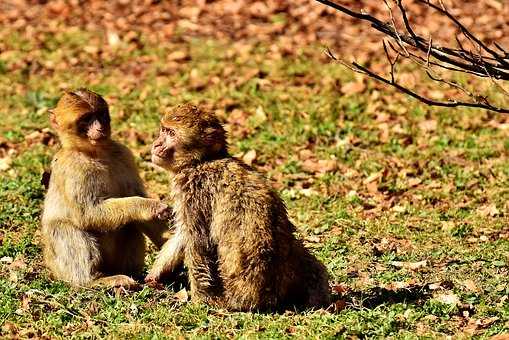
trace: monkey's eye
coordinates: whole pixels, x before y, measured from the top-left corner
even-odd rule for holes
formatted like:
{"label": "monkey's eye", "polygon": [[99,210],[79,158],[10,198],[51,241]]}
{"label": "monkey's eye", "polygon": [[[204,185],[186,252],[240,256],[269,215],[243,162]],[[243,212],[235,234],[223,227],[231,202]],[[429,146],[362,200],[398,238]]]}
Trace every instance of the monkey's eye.
{"label": "monkey's eye", "polygon": [[173,129],[165,127],[161,127],[161,132],[172,137],[175,136],[175,131]]}

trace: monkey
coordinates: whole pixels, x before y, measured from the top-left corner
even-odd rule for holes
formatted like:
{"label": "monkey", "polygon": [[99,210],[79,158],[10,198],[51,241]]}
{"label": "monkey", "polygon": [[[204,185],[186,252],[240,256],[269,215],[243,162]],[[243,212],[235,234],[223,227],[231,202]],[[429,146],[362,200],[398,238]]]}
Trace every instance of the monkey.
{"label": "monkey", "polygon": [[131,152],[123,145],[111,139],[110,117],[108,104],[100,95],[84,88],[74,91],[66,92],[59,100],[55,108],[50,111],[50,123],[57,132],[61,146],[51,162],[51,173],[45,198],[41,222],[41,230],[44,261],[53,278],[65,281],[74,286],[123,286],[128,288],[138,286],[133,277],[141,275],[144,266],[145,246],[144,233],[157,247],[161,247],[168,238],[169,227],[162,221],[170,216],[172,210],[159,200],[146,198],[146,193]]}
{"label": "monkey", "polygon": [[285,204],[263,176],[241,161],[228,155],[225,129],[215,115],[186,103],[165,114],[161,120],[159,135],[152,145],[152,162],[168,170],[171,175],[171,193],[174,199],[175,233],[163,246],[144,281],[150,284],[158,284],[183,262],[188,269],[191,297],[193,301],[206,303],[233,311],[260,311],[327,307],[330,301],[328,274],[324,265],[306,249],[294,235],[296,228],[289,219]]}

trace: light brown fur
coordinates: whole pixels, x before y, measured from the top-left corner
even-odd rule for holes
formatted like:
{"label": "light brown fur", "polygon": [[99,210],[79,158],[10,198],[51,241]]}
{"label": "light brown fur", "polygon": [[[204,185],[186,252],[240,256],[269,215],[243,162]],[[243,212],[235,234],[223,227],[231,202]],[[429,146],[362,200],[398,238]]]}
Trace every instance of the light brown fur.
{"label": "light brown fur", "polygon": [[291,308],[324,307],[329,301],[328,275],[325,267],[294,237],[295,228],[288,218],[284,203],[263,177],[248,166],[228,155],[224,130],[215,116],[192,106],[181,106],[163,118],[160,136],[153,144],[152,158],[154,162],[168,169],[172,174],[172,192],[175,204],[176,224],[176,235],[164,245],[145,281],[157,281],[175,269],[183,259],[188,268],[192,298],[232,310],[246,311]]}
{"label": "light brown fur", "polygon": [[[140,275],[144,264],[145,246],[143,231],[159,247],[168,239],[168,229],[164,222],[155,218],[168,214],[168,207],[157,200],[145,198],[146,194],[131,153],[126,147],[110,139],[109,116],[107,104],[100,96],[88,90],[81,89],[75,92],[65,93],[50,116],[53,126],[57,131],[63,147],[55,156],[52,162],[52,171],[45,199],[42,220],[42,237],[45,262],[54,277],[68,282],[74,285],[113,285],[133,286],[136,282],[129,276]],[[102,120],[101,127],[90,132],[89,126],[83,122],[83,116],[92,114]],[[79,123],[84,126],[82,130],[78,129]]]}

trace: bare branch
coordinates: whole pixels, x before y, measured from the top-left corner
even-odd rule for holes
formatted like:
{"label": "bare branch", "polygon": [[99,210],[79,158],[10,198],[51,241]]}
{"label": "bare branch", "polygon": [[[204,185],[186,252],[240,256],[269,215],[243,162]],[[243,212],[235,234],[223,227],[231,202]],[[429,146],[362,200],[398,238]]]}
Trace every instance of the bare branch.
{"label": "bare branch", "polygon": [[357,72],[363,73],[374,79],[394,87],[400,91],[428,105],[434,106],[449,107],[457,107],[461,106],[466,107],[487,109],[495,112],[504,113],[509,113],[509,108],[504,108],[496,107],[490,104],[486,103],[479,103],[465,102],[453,100],[450,100],[446,102],[437,101],[427,98],[416,93],[395,82],[393,83],[389,80],[385,78],[380,76],[367,68],[354,62],[353,62],[350,68],[354,71]]}
{"label": "bare branch", "polygon": [[462,32],[466,36],[470,39],[477,43],[479,47],[493,56],[497,61],[506,66],[509,66],[509,63],[504,59],[506,55],[502,56],[498,53],[490,48],[474,35],[458,20],[451,14],[446,10],[442,2],[442,8],[435,5],[429,0],[417,0],[417,1],[426,5],[434,9],[452,21]]}
{"label": "bare branch", "polygon": [[[459,29],[461,33],[470,43],[474,50],[465,48],[460,39],[456,36],[457,47],[440,46],[435,44],[431,36],[426,39],[416,33],[413,28],[406,9],[402,0],[393,0],[396,4],[404,26],[403,29],[398,30],[392,7],[387,0],[383,0],[389,12],[390,22],[384,22],[377,18],[362,11],[356,12],[344,6],[328,0],[315,0],[321,3],[362,21],[369,22],[374,29],[386,35],[392,39],[395,45],[388,41],[382,40],[383,49],[390,66],[389,79],[376,73],[368,68],[355,62],[349,63],[339,60],[339,62],[356,72],[364,74],[372,78],[389,85],[429,105],[447,107],[456,107],[460,106],[481,108],[502,113],[509,113],[509,108],[499,107],[490,103],[486,96],[474,93],[452,80],[445,79],[437,75],[434,68],[450,71],[469,74],[481,78],[488,78],[506,94],[509,94],[496,80],[509,80],[509,53],[499,44],[494,44],[498,51],[493,50],[474,35],[456,18],[449,12],[443,2],[439,0],[439,5],[435,5],[429,0],[413,0],[428,7],[444,16]],[[423,68],[430,79],[434,81],[458,89],[473,100],[471,102],[449,99],[445,101],[437,101],[421,95],[414,91],[404,87],[396,81],[396,67],[400,57],[410,60]],[[328,48],[327,53],[333,60],[338,60]],[[396,53],[395,59],[391,58],[388,47]]]}
{"label": "bare branch", "polygon": [[[419,50],[425,53],[429,50],[432,57],[443,63],[455,66],[457,68],[467,70],[479,74],[480,77],[490,77],[486,73],[485,68],[489,70],[491,76],[497,79],[509,80],[509,67],[501,63],[499,58],[485,58],[480,66],[479,62],[479,58],[473,57],[464,50],[438,46],[428,45],[427,40],[417,35],[409,26],[410,30],[407,35],[398,31],[390,25],[366,13],[358,13],[344,6],[328,0],[316,0],[316,1],[342,12],[352,17],[365,21],[370,22],[372,27],[378,31]],[[426,0],[417,0],[417,1],[428,4]],[[435,6],[439,10],[441,9]]]}

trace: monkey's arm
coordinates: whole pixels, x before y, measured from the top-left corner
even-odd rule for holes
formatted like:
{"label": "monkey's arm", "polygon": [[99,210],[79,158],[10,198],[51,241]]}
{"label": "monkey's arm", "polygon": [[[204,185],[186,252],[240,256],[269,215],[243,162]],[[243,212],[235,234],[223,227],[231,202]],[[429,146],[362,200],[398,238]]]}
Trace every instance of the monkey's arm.
{"label": "monkey's arm", "polygon": [[136,221],[141,221],[146,222],[151,220],[156,217],[159,213],[163,213],[166,205],[157,200],[140,197],[110,198],[96,204],[87,203],[78,205],[78,207],[74,212],[73,221],[78,228],[97,231],[110,231],[119,228],[128,223]]}
{"label": "monkey's arm", "polygon": [[181,212],[181,216],[182,224],[177,224],[177,232],[169,242],[164,246],[155,262],[146,279],[147,282],[160,280],[161,278],[174,271],[185,257],[185,263],[189,270],[189,277],[191,282],[191,286],[196,285],[201,290],[213,294],[218,282],[217,263],[217,254],[215,246],[210,240],[209,227],[209,220],[203,210],[202,202],[193,199]]}
{"label": "monkey's arm", "polygon": [[136,196],[102,199],[109,196],[108,181],[101,172],[97,171],[86,163],[73,166],[81,166],[85,168],[81,172],[76,170],[72,171],[73,167],[68,167],[64,164],[54,167],[55,182],[49,184],[56,189],[60,188],[64,202],[67,207],[67,216],[78,229],[103,232],[114,230],[132,222],[147,222],[166,213],[169,207],[158,200]]}
{"label": "monkey's arm", "polygon": [[175,234],[164,244],[157,257],[145,280],[146,282],[155,281],[159,281],[164,275],[172,272],[181,265],[184,259],[184,250],[185,242],[183,234],[180,228],[177,228]]}

